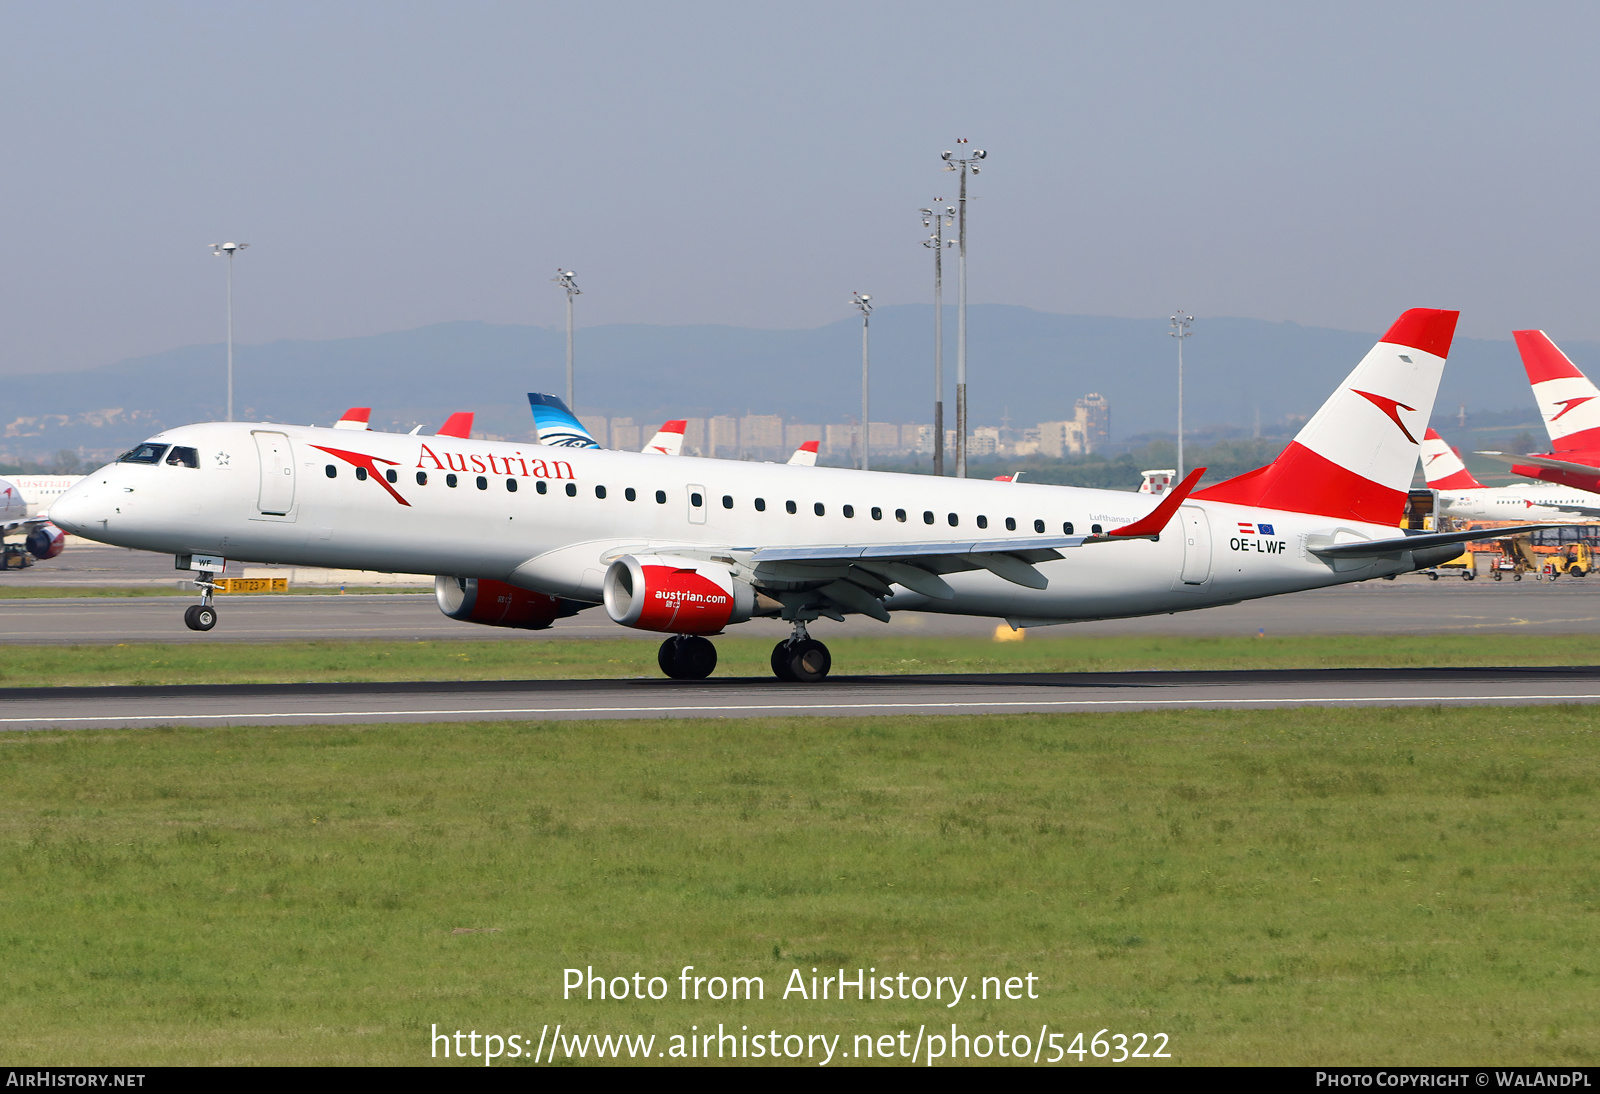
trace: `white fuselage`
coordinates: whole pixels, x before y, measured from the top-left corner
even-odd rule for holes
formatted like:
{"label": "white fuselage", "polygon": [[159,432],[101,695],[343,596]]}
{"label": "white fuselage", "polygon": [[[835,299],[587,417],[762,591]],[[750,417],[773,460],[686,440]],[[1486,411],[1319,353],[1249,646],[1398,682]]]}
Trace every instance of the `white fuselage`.
{"label": "white fuselage", "polygon": [[[1498,488],[1492,487],[1437,490],[1442,515],[1460,519],[1506,521],[1595,521],[1593,510],[1600,509],[1600,495],[1561,485],[1528,483]],[[1592,512],[1585,516],[1583,508]]]}
{"label": "white fuselage", "polygon": [[[293,426],[211,423],[167,430],[152,441],[197,449],[199,468],[164,463],[107,465],[52,502],[51,516],[63,529],[105,543],[176,554],[212,554],[245,561],[495,579],[536,591],[599,603],[607,564],[628,552],[717,551],[739,571],[753,548],[828,545],[887,545],[949,541],[964,551],[982,551],[985,541],[1116,529],[1149,514],[1157,500],[1137,493],[846,470]],[[1391,526],[1192,500],[1180,509],[1159,539],[1091,543],[1039,564],[1049,587],[1029,589],[982,569],[945,574],[955,599],[934,600],[896,585],[888,607],[987,616],[1039,623],[1175,612],[1404,571],[1401,557],[1329,563],[1308,552],[1308,545],[1396,537]],[[357,465],[394,473],[394,483],[358,478]]]}

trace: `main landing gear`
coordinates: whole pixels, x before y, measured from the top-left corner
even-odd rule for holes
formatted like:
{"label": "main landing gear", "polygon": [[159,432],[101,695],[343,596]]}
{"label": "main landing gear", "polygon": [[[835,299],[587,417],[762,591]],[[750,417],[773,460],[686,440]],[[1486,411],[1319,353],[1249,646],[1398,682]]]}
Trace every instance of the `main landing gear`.
{"label": "main landing gear", "polygon": [[212,603],[215,586],[214,573],[210,571],[200,571],[195,583],[202,589],[202,599],[200,604],[191,606],[184,611],[184,623],[189,629],[199,631],[210,631],[217,623],[217,613]]}
{"label": "main landing gear", "polygon": [[658,663],[664,674],[673,679],[702,679],[710,675],[716,666],[718,658],[714,644],[704,637],[693,635],[674,635],[663,642],[658,653]]}
{"label": "main landing gear", "polygon": [[819,682],[827,676],[831,667],[831,655],[824,644],[809,637],[804,622],[796,621],[791,637],[777,644],[773,649],[770,663],[775,676],[782,680],[790,682],[812,683]]}

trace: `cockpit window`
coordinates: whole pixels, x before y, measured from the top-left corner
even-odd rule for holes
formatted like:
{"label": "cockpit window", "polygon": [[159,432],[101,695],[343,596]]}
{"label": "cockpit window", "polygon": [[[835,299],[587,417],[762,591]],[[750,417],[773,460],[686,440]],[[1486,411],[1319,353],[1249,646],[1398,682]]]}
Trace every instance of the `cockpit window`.
{"label": "cockpit window", "polygon": [[199,468],[199,459],[197,449],[183,446],[173,446],[164,463],[170,466],[179,466],[193,468]]}
{"label": "cockpit window", "polygon": [[169,445],[146,442],[119,457],[118,462],[123,462],[147,464],[158,464]]}

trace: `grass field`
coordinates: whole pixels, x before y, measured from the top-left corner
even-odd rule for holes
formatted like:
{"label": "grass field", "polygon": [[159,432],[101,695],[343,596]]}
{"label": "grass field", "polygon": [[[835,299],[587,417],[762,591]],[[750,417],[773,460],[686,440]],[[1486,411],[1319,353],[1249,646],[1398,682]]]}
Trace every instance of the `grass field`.
{"label": "grass field", "polygon": [[[0,687],[73,685],[539,679],[609,679],[659,675],[655,640],[621,636],[615,639],[535,639],[527,641],[403,641],[164,644],[6,645],[0,664]],[[1555,665],[1600,665],[1600,636],[1577,636],[1532,643],[1519,636],[1312,636],[1212,638],[1148,636],[1028,638],[1025,642],[998,643],[986,638],[898,637],[829,639],[836,673],[853,675],[951,673],[1114,671],[1140,669],[1213,669]],[[770,639],[727,636],[717,639],[719,676],[769,676]]]}
{"label": "grass field", "polygon": [[[844,1037],[961,1028],[962,1032],[1166,1032],[1175,1063],[1600,1063],[1599,741],[1592,707],[1327,710],[991,717],[520,723],[4,734],[0,748],[0,1027],[9,1064],[416,1063],[429,1060],[429,1026],[533,1037],[559,1021],[569,1033],[686,1034],[691,1025]],[[918,975],[1037,977],[1038,999],[960,1004],[780,999],[792,969]],[[662,975],[673,993],[663,1002],[561,1000],[562,969],[591,966],[610,975]],[[709,975],[764,977],[765,1002],[677,1002],[681,966]]]}

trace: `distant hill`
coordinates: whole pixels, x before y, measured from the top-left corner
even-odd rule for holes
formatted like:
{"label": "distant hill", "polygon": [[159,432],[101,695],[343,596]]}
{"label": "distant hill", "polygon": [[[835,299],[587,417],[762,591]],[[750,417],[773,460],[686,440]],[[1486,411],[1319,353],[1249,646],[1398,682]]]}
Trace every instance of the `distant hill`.
{"label": "distant hill", "polygon": [[[524,438],[530,425],[524,392],[564,389],[564,335],[557,329],[455,321],[376,336],[236,347],[236,381],[241,419],[329,423],[348,405],[372,405],[377,427],[437,426],[451,410],[474,410],[481,432]],[[579,410],[653,423],[667,417],[776,412],[795,422],[839,422],[859,412],[860,320],[848,318],[815,330],[763,330],[722,326],[613,325],[579,329],[577,339]],[[984,305],[970,309],[969,391],[973,424],[997,424],[1005,412],[1019,426],[1070,417],[1075,399],[1096,390],[1110,399],[1113,438],[1172,431],[1175,418],[1175,346],[1164,321],[1057,315],[1014,306]],[[223,417],[224,350],[199,344],[77,372],[12,377],[0,455],[27,458],[69,447],[94,454],[130,444],[164,426]],[[1281,427],[1288,415],[1309,415],[1373,342],[1377,335],[1244,319],[1199,319],[1186,346],[1186,422],[1195,428],[1224,423]],[[931,421],[932,308],[906,305],[880,308],[872,317],[873,419],[885,421]],[[1514,347],[1507,341],[1457,339],[1438,403],[1439,417],[1524,406],[1537,421]],[[952,393],[956,364],[953,313],[947,315],[946,372]],[[1581,343],[1563,347],[1581,364],[1600,360],[1600,345]]]}

